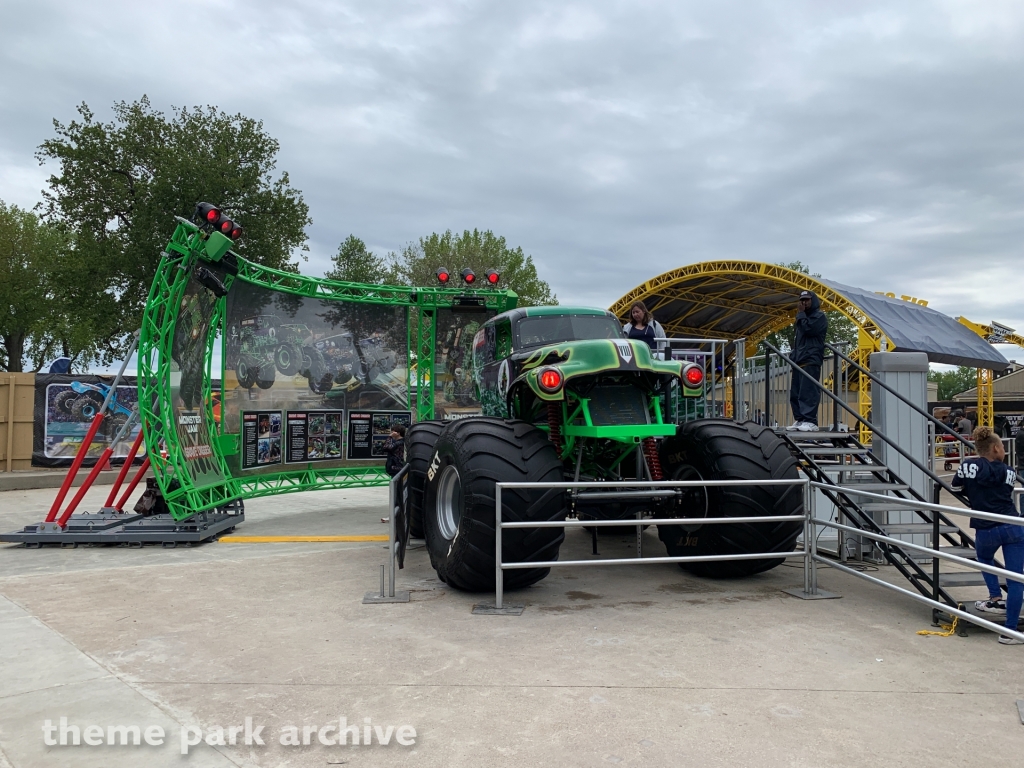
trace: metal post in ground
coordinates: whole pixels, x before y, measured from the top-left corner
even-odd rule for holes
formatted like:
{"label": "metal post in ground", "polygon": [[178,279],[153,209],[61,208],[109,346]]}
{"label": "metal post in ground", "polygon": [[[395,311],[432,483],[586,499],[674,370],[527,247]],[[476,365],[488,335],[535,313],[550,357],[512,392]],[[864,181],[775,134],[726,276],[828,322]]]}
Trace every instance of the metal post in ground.
{"label": "metal post in ground", "polygon": [[388,597],[395,598],[395,584],[396,570],[395,566],[396,534],[396,507],[395,503],[396,489],[396,483],[394,477],[389,484],[389,579]]}
{"label": "metal post in ground", "polygon": [[502,514],[502,487],[500,483],[495,483],[495,598],[494,605],[480,604],[474,605],[472,613],[478,615],[521,615],[524,609],[524,605],[505,605],[504,600],[503,589],[504,585],[503,581]]}
{"label": "metal post in ground", "polygon": [[814,533],[816,526],[814,518],[815,506],[815,490],[811,485],[808,477],[804,483],[804,504],[803,537],[804,583],[802,588],[798,587],[783,589],[782,591],[792,596],[807,600],[832,599],[842,596],[818,589],[816,568],[817,550]]}
{"label": "metal post in ground", "polygon": [[398,481],[407,468],[391,479],[389,483],[389,528],[388,547],[389,553],[390,583],[385,595],[385,565],[381,564],[380,593],[366,593],[363,600],[363,604],[393,603],[405,603],[410,601],[409,591],[395,591],[395,573],[396,527],[396,508],[395,501]]}
{"label": "metal post in ground", "polygon": [[502,556],[502,528],[501,524],[502,520],[502,489],[500,485],[496,485],[495,492],[495,602],[495,608],[499,610],[503,608],[503,583]]}
{"label": "metal post in ground", "polygon": [[810,534],[810,523],[811,509],[810,496],[813,491],[808,483],[804,487],[804,505],[805,515],[803,528],[804,558],[804,592],[810,594],[810,550],[809,546]]}
{"label": "metal post in ground", "polygon": [[817,555],[816,512],[816,496],[815,491],[808,482],[810,504],[807,515],[810,537],[809,547],[810,555],[810,594],[816,597],[819,593],[817,582],[817,564],[816,559]]}
{"label": "metal post in ground", "polygon": [[[940,582],[940,557],[932,557],[932,598],[935,602],[939,602]],[[936,510],[932,510],[932,546],[935,550],[939,550],[941,545],[940,532],[940,513]],[[933,504],[941,504],[941,486],[933,482]],[[940,626],[940,612],[933,608],[932,615],[932,626]]]}

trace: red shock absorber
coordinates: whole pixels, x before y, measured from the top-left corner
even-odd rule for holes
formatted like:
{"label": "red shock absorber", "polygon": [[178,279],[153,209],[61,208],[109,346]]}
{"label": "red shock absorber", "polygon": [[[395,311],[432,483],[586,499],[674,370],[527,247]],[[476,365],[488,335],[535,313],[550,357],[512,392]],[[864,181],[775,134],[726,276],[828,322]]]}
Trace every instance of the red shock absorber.
{"label": "red shock absorber", "polygon": [[654,438],[645,438],[642,443],[642,449],[653,480],[663,480],[663,473],[657,448],[656,442]]}
{"label": "red shock absorber", "polygon": [[549,439],[560,451],[562,442],[561,427],[561,404],[558,402],[547,402],[547,410],[549,430]]}

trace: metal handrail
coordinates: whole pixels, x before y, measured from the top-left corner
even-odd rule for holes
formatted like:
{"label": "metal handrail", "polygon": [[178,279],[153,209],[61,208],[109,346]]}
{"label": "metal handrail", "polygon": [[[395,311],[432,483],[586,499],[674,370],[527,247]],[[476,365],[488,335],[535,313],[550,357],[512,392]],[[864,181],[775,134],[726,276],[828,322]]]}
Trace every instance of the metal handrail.
{"label": "metal handrail", "polygon": [[819,381],[806,372],[770,343],[765,340],[763,342],[767,348],[773,351],[789,364],[792,369],[811,381],[836,404],[843,408],[849,413],[860,423],[872,430],[872,434],[876,435],[936,483],[957,498],[961,498],[961,494],[955,490],[930,469],[915,458],[895,441],[888,437],[880,430],[865,419],[861,415],[822,385]]}
{"label": "metal handrail", "polygon": [[865,368],[837,350],[832,344],[826,342],[826,346],[867,378],[884,389],[935,425],[939,427],[946,433],[952,436],[973,450],[975,447],[973,442],[964,438],[947,425],[912,402],[907,398],[885,383]]}
{"label": "metal handrail", "polygon": [[[495,610],[503,609],[503,571],[507,569],[546,568],[562,566],[648,564],[703,562],[800,557],[804,559],[804,591],[809,594],[817,594],[816,572],[811,558],[816,552],[816,539],[810,533],[808,511],[811,507],[809,478],[767,480],[628,481],[499,482],[495,483]],[[790,552],[755,553],[670,557],[643,557],[597,560],[504,562],[502,556],[502,530],[516,528],[570,528],[635,525],[638,529],[648,524],[664,525],[725,524],[755,522],[788,522],[804,523],[804,549]],[[580,488],[676,488],[720,486],[798,486],[804,487],[805,512],[801,514],[758,517],[712,518],[638,518],[634,524],[631,520],[569,520],[506,522],[502,521],[502,491],[506,488],[525,488],[573,490]]]}
{"label": "metal handrail", "polygon": [[[937,600],[909,590],[820,556],[816,547],[816,526],[846,531],[883,543],[915,550],[977,570],[1020,581],[1020,574],[879,534],[814,518],[813,489],[833,490],[833,486],[804,478],[791,480],[743,481],[632,481],[613,483],[591,481],[577,482],[523,482],[495,483],[495,610],[503,610],[503,571],[508,569],[541,568],[569,566],[651,564],[762,559],[785,557],[802,557],[804,561],[804,595],[818,595],[816,564],[820,563],[910,597],[939,611],[1013,638],[1024,640],[1024,632],[1016,631]],[[758,522],[802,521],[804,525],[803,551],[679,557],[644,557],[595,560],[502,562],[502,529],[637,525],[692,525],[698,520],[703,524],[730,524],[750,520]],[[635,522],[622,520],[573,520],[526,522],[502,522],[502,489],[509,488],[573,489],[579,487],[698,487],[744,485],[803,485],[805,500],[803,515],[743,518],[642,518]],[[856,494],[901,503],[911,508],[951,514],[975,516],[1024,526],[1024,519],[893,497],[857,489]],[[1015,501],[1024,492],[1021,488],[1014,493]]]}

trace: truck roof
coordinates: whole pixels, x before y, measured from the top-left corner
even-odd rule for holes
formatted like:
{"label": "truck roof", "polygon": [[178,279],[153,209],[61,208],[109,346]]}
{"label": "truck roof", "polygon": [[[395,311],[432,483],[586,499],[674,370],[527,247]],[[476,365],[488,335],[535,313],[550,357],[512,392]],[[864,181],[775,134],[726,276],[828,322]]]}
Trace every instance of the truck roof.
{"label": "truck roof", "polygon": [[554,306],[536,306],[516,308],[496,316],[491,322],[500,318],[506,318],[513,321],[525,317],[571,315],[604,315],[615,317],[608,310],[590,307],[583,307],[556,305]]}

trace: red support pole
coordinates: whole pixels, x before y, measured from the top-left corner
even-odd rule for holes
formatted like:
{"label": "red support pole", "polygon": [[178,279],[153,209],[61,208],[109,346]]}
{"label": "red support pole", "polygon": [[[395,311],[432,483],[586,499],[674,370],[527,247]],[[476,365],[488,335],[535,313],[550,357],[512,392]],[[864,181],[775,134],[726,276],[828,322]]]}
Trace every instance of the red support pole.
{"label": "red support pole", "polygon": [[110,508],[123,482],[126,477],[134,459],[137,454],[142,442],[144,436],[141,428],[131,448],[103,506]]}
{"label": "red support pole", "polygon": [[[44,522],[53,522],[56,518],[61,506],[83,461],[104,417],[102,410],[96,414],[78,451],[63,483],[54,501]],[[103,466],[98,462],[97,466]]]}
{"label": "red support pole", "polygon": [[93,484],[112,453],[112,449],[107,447],[81,486],[70,504],[57,521],[58,525],[63,529],[66,525],[67,521],[79,504],[86,493]]}
{"label": "red support pole", "polygon": [[114,507],[119,511],[123,511],[123,507],[134,490],[143,477],[145,473],[149,468],[150,464],[150,460],[147,454],[147,456],[122,496],[118,501]]}

